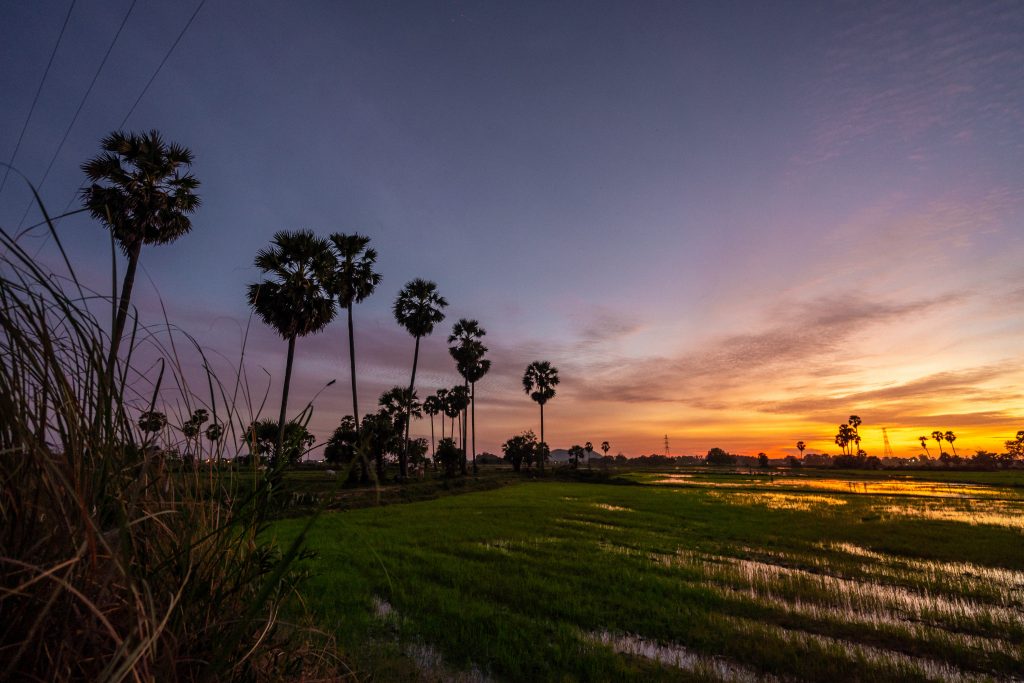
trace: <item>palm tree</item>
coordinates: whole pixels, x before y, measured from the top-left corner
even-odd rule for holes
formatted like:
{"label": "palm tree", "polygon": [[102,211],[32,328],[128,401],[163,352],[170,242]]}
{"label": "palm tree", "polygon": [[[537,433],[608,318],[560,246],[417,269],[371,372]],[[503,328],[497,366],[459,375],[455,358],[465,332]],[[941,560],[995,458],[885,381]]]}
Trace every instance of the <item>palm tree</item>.
{"label": "palm tree", "polygon": [[91,184],[80,192],[81,199],[92,216],[108,228],[128,260],[119,298],[114,303],[116,310],[111,336],[107,367],[107,379],[112,385],[115,364],[128,315],[131,297],[142,246],[171,243],[191,230],[192,224],[189,215],[200,206],[200,198],[194,193],[201,183],[188,172],[193,160],[192,151],[175,143],[165,143],[157,130],[144,134],[114,132],[101,141],[104,153],[84,163],[81,167]]}
{"label": "palm tree", "polygon": [[588,470],[591,469],[591,464],[590,460],[594,449],[593,444],[589,441],[587,441],[584,446],[584,448],[587,454],[587,458]]}
{"label": "palm tree", "polygon": [[348,337],[352,398],[356,435],[358,439],[359,418],[354,343],[353,314],[353,303],[360,303],[371,295],[381,280],[381,275],[373,270],[377,255],[375,250],[368,247],[371,238],[357,234],[333,233],[329,238],[333,244],[337,258],[337,266],[329,283],[330,289],[339,306],[347,310]]}
{"label": "palm tree", "polygon": [[[857,455],[860,455],[861,451],[860,447],[861,439],[859,435],[859,426],[863,423],[860,417],[856,415],[851,415],[848,420],[848,424],[852,429],[852,434],[849,440],[856,445]],[[851,454],[853,454],[853,449],[851,446]]]}
{"label": "palm tree", "polygon": [[[555,396],[555,387],[560,381],[557,370],[547,361],[533,361],[525,370],[522,382],[525,391],[540,407],[540,441],[545,444],[544,429],[544,406],[546,402]],[[540,469],[543,474],[543,457],[540,461]]]}
{"label": "palm tree", "polygon": [[[470,391],[470,404],[472,412],[473,428],[472,448],[473,452],[473,472],[477,471],[475,460],[475,383],[481,379],[490,370],[490,361],[483,358],[488,349],[480,341],[487,333],[476,320],[462,318],[454,325],[451,333],[448,338],[450,354],[456,362],[458,371],[464,379],[465,384]],[[465,444],[465,423],[462,437]],[[465,474],[465,461],[462,468]]]}
{"label": "palm tree", "polygon": [[944,439],[950,444],[953,451],[954,456],[958,455],[957,454],[955,448],[954,442],[957,438],[954,432],[949,430],[944,433]]}
{"label": "palm tree", "polygon": [[930,455],[927,444],[929,438],[925,436],[921,436],[917,438],[920,442],[926,453],[926,455]]}
{"label": "palm tree", "polygon": [[259,250],[254,264],[270,278],[248,286],[248,301],[255,313],[268,325],[274,328],[288,343],[287,358],[278,425],[277,454],[282,452],[289,389],[292,371],[296,338],[320,331],[333,319],[336,310],[326,284],[334,268],[334,258],[330,251],[328,242],[307,230],[290,232],[282,231],[275,234],[271,242],[271,247]]}
{"label": "palm tree", "polygon": [[[447,305],[447,301],[437,293],[437,284],[420,278],[408,282],[399,293],[393,305],[393,311],[396,321],[415,337],[415,347],[409,392],[413,393],[414,389],[419,347],[421,337],[432,333],[434,326],[445,318],[443,310]],[[405,479],[407,475],[407,449],[404,442],[400,454],[400,478]],[[409,420],[406,420],[405,442],[408,439]]]}
{"label": "palm tree", "polygon": [[940,431],[936,430],[931,433],[931,438],[937,442],[939,454],[941,455],[943,451],[941,445],[944,438],[944,434]]}
{"label": "palm tree", "polygon": [[[434,416],[443,411],[443,403],[441,398],[436,394],[432,394],[425,399],[423,403],[423,412],[430,416],[431,422],[431,453],[432,459],[436,454],[435,443],[434,420]],[[442,420],[442,429],[443,427],[443,418]]]}
{"label": "palm tree", "polygon": [[[460,418],[464,410],[469,406],[470,396],[469,392],[464,385],[457,385],[448,390],[446,398],[445,414],[452,420],[451,433],[454,442],[455,426],[455,417]],[[460,442],[459,447],[465,450],[465,444]],[[460,439],[462,436],[462,431],[460,427]]]}
{"label": "palm tree", "polygon": [[440,403],[440,412],[442,413],[441,424],[441,439],[445,439],[445,432],[444,428],[445,426],[444,417],[447,416],[447,409],[449,402],[448,394],[450,390],[443,388],[436,390],[435,395]]}
{"label": "palm tree", "polygon": [[796,442],[796,446],[801,455],[801,459],[802,458],[804,450],[805,450],[806,446],[805,442],[801,441]]}
{"label": "palm tree", "polygon": [[608,452],[610,449],[610,443],[607,441],[603,441],[601,445],[601,448],[604,453],[604,457],[607,457]]}

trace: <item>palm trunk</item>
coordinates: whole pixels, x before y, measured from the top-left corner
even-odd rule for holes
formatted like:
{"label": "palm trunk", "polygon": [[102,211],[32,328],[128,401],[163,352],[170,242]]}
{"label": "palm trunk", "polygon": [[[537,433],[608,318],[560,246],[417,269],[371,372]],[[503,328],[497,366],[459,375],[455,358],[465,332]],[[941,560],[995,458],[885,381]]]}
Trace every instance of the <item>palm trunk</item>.
{"label": "palm trunk", "polygon": [[431,453],[432,459],[436,459],[435,437],[434,430],[434,415],[432,414],[430,415],[431,423]]}
{"label": "palm trunk", "polygon": [[283,456],[283,445],[285,428],[287,405],[293,362],[296,336],[292,335],[288,341],[288,347],[283,390],[279,417],[276,450],[274,455],[275,463]]}
{"label": "palm trunk", "polygon": [[128,255],[128,264],[122,284],[120,299],[116,302],[117,312],[111,334],[110,345],[107,363],[107,374],[108,382],[112,396],[115,373],[115,368],[120,344],[126,323],[130,306],[130,300],[142,245],[141,241],[134,245]]}
{"label": "palm trunk", "polygon": [[418,353],[420,342],[420,337],[416,336],[415,340],[414,359],[408,397],[407,410],[404,433],[404,441],[400,450],[400,477],[403,481],[407,476],[408,462],[408,443],[411,418],[411,413],[412,397],[414,389],[416,372],[418,360]]}
{"label": "palm trunk", "polygon": [[475,444],[475,381],[471,385],[471,418],[472,424],[471,441],[471,445],[473,457],[473,472],[475,476],[477,473],[477,466],[475,458],[476,453]]}
{"label": "palm trunk", "polygon": [[351,385],[353,408],[353,416],[355,423],[356,438],[358,441],[360,420],[359,416],[357,393],[356,372],[354,344],[353,317],[352,304],[350,301],[347,308],[349,349],[350,363]]}
{"label": "palm trunk", "polygon": [[[546,444],[544,436],[544,418],[543,403],[540,403],[540,410],[541,442],[546,448]],[[544,453],[542,447],[539,459],[539,469],[542,474],[544,470]]]}

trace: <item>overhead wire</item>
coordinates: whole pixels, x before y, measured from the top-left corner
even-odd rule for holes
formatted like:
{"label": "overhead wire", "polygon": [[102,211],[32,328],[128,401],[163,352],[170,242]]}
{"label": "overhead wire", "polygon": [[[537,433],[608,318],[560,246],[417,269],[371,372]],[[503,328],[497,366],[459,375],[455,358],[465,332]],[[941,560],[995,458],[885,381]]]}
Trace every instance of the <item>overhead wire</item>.
{"label": "overhead wire", "polygon": [[0,194],[3,191],[11,168],[21,145],[53,63],[69,22],[76,0],[72,0],[66,14],[56,42],[53,47],[42,77],[37,88],[25,120],[12,153],[0,184]]}

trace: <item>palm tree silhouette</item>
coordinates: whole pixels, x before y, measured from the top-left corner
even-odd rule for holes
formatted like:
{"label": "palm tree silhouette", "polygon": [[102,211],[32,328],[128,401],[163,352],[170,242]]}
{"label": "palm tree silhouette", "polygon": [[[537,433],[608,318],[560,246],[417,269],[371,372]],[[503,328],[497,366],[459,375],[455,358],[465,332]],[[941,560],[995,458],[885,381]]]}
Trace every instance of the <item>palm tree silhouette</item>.
{"label": "palm tree silhouette", "polygon": [[[488,349],[480,341],[487,333],[476,320],[463,318],[456,322],[448,339],[450,354],[456,362],[458,370],[470,392],[470,405],[472,413],[472,451],[473,473],[477,472],[475,457],[475,383],[484,377],[490,368],[491,362],[483,358]],[[464,475],[466,469],[464,456],[462,466]],[[465,423],[463,429],[463,443],[465,443]]]}
{"label": "palm tree silhouette", "polygon": [[608,452],[610,449],[610,443],[607,441],[603,441],[601,445],[601,448],[604,453],[604,456],[607,457]]}
{"label": "palm tree silhouette", "polygon": [[348,337],[353,413],[356,436],[358,440],[359,419],[354,342],[353,311],[353,303],[360,303],[371,295],[381,280],[381,275],[373,270],[377,256],[376,250],[368,247],[371,238],[358,234],[333,233],[329,238],[334,247],[337,258],[337,265],[329,282],[329,287],[339,306],[347,310]]}
{"label": "palm tree silhouette", "polygon": [[[415,338],[414,358],[409,389],[410,394],[414,392],[419,347],[421,337],[431,334],[436,324],[442,322],[445,316],[443,310],[447,305],[447,301],[437,293],[437,284],[420,278],[408,282],[399,293],[393,306],[395,320]],[[406,420],[405,440],[400,451],[400,477],[404,480],[407,474],[408,449],[407,448],[409,420]]]}
{"label": "palm tree silhouette", "polygon": [[444,417],[447,416],[447,408],[449,401],[448,394],[450,390],[443,388],[436,390],[435,394],[440,404],[440,412],[442,413],[441,424],[441,439],[445,439],[445,424]]}
{"label": "palm tree silhouette", "polygon": [[[422,407],[415,392],[411,392],[405,388],[396,386],[382,394],[379,398],[378,403],[383,412],[390,416],[394,427],[394,434],[399,438],[408,435],[408,422],[413,418],[422,418]],[[406,444],[399,444],[401,453],[405,448]]]}
{"label": "palm tree silhouette", "polygon": [[957,438],[954,432],[949,430],[944,433],[944,438],[951,446],[955,457],[957,454],[955,448],[954,442]]}
{"label": "palm tree silhouette", "polygon": [[796,442],[796,446],[801,455],[801,459],[802,458],[804,450],[805,450],[806,446],[805,442],[801,441]]}
{"label": "palm tree silhouette", "polygon": [[927,441],[928,443],[928,437],[924,436],[917,437],[929,458],[931,453],[928,451]]}
{"label": "palm tree silhouette", "polygon": [[320,331],[332,320],[335,314],[334,302],[326,284],[334,268],[334,258],[330,251],[328,242],[307,230],[293,231],[280,231],[274,235],[270,247],[260,250],[255,259],[255,265],[270,278],[248,286],[248,303],[263,322],[276,330],[288,343],[286,366],[278,424],[277,455],[282,453],[288,397],[292,371],[296,338]]}
{"label": "palm tree silhouette", "polygon": [[[445,402],[445,413],[452,421],[451,434],[454,438],[455,430],[455,418],[457,417],[461,420],[461,416],[463,412],[469,405],[470,397],[468,390],[462,385],[457,385],[448,390]],[[460,442],[459,447],[465,450],[465,444]],[[460,427],[460,439],[462,436],[462,431]]]}
{"label": "palm tree silhouette", "polygon": [[107,380],[112,384],[119,347],[127,320],[132,292],[142,246],[171,243],[191,230],[192,224],[189,215],[200,206],[200,198],[194,193],[200,182],[187,171],[193,160],[192,151],[175,143],[165,143],[157,130],[142,134],[114,132],[101,141],[103,153],[80,166],[91,184],[80,192],[81,200],[92,216],[108,228],[128,260],[119,298],[115,300],[116,314],[111,332],[107,366]]}
{"label": "palm tree silhouette", "polygon": [[[547,361],[533,361],[525,370],[522,382],[525,391],[540,407],[540,443],[546,443],[544,435],[544,406],[548,400],[554,397],[556,392],[554,388],[560,381],[557,370]],[[543,457],[539,464],[540,471],[543,472]]]}
{"label": "palm tree silhouette", "polygon": [[941,456],[942,452],[942,447],[941,445],[944,438],[944,434],[940,431],[936,430],[931,433],[931,438],[937,442],[938,446],[939,455]]}
{"label": "palm tree silhouette", "polygon": [[592,442],[587,441],[584,446],[585,452],[586,450],[587,458],[588,470],[591,469],[591,456],[594,450]]}
{"label": "palm tree silhouette", "polygon": [[[443,401],[436,393],[427,397],[423,402],[423,412],[430,416],[431,424],[431,455],[433,459],[436,454],[435,443],[434,420],[434,416],[443,412]],[[442,420],[442,430],[443,428],[443,418]]]}

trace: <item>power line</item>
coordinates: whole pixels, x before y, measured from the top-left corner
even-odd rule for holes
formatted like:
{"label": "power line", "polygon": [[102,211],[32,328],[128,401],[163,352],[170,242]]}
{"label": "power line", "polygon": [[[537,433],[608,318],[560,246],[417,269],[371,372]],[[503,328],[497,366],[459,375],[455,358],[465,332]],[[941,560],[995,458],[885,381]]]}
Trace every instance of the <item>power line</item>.
{"label": "power line", "polygon": [[57,40],[52,50],[42,77],[36,91],[26,118],[7,166],[2,180],[0,180],[0,194],[3,191],[12,165],[19,150],[43,88],[70,19],[76,0],[72,0],[59,33]]}
{"label": "power line", "polygon": [[[86,91],[81,99],[71,120],[65,130],[62,138],[51,158],[42,177],[37,186],[37,191],[41,190],[59,154],[67,140],[73,127],[76,122],[104,67],[138,0],[133,0],[125,14],[119,27],[105,53]],[[18,225],[18,230],[20,230],[33,204],[31,199]]]}

